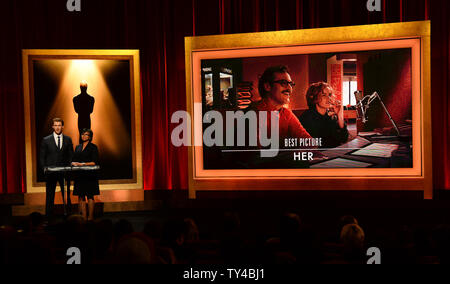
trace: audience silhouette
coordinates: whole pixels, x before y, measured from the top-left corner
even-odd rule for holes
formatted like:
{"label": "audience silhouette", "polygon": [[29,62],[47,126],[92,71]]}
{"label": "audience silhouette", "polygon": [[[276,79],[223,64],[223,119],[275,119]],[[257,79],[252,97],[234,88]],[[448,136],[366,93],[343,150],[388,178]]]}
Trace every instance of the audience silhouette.
{"label": "audience silhouette", "polygon": [[[35,212],[14,225],[0,224],[0,263],[24,264],[29,263],[65,263],[67,259],[66,250],[70,247],[78,247],[82,252],[82,263],[104,264],[281,264],[328,263],[363,264],[367,262],[366,250],[374,243],[374,237],[368,237],[355,216],[347,215],[338,219],[338,228],[305,223],[296,212],[287,212],[274,219],[274,228],[278,227],[278,232],[269,230],[269,220],[243,219],[239,212],[226,212],[222,216],[210,219],[211,223],[199,226],[194,218],[185,216],[152,218],[145,223],[141,232],[135,231],[130,220],[122,219],[115,222],[107,218],[101,218],[88,222],[79,215],[73,215],[62,221],[48,224],[40,213]],[[383,263],[449,263],[450,240],[450,225],[441,223],[433,228],[399,226],[395,229],[383,230],[372,226],[369,231],[373,233],[378,231],[376,244],[383,252]],[[246,229],[252,223],[263,220],[264,226],[258,235],[251,236]]]}

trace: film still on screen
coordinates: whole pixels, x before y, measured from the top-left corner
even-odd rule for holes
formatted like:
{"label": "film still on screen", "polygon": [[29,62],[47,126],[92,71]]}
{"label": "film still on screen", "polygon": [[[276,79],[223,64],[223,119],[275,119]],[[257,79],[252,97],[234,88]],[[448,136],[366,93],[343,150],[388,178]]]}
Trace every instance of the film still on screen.
{"label": "film still on screen", "polygon": [[284,169],[307,168],[412,168],[412,79],[411,48],[367,51],[239,58],[201,60],[203,130],[203,169],[252,169],[267,168]]}

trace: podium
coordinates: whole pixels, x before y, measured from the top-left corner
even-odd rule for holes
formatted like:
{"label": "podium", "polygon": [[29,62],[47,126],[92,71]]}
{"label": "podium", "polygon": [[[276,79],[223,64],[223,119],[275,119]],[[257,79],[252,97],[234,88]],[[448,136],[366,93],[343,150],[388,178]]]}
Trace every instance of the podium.
{"label": "podium", "polygon": [[78,166],[56,167],[48,167],[44,168],[44,172],[47,176],[47,174],[62,174],[67,185],[67,203],[65,198],[64,185],[62,192],[61,190],[62,196],[64,212],[64,215],[67,215],[70,210],[70,204],[71,206],[70,197],[70,189],[71,181],[75,174],[79,173],[88,172],[92,172],[100,170],[100,166],[96,165],[94,166]]}

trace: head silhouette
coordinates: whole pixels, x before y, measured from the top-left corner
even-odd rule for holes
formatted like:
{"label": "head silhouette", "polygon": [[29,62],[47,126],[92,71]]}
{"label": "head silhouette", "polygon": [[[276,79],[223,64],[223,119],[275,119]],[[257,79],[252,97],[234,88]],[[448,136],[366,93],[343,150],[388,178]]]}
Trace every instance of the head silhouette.
{"label": "head silhouette", "polygon": [[80,88],[82,93],[86,93],[87,91],[88,85],[86,81],[82,81],[80,84]]}

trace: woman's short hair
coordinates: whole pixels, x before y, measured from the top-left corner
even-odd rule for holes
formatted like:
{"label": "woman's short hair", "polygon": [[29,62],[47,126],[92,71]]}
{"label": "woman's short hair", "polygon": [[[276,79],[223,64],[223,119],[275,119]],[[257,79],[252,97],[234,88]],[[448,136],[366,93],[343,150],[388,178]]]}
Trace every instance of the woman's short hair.
{"label": "woman's short hair", "polygon": [[82,128],[81,135],[85,133],[88,133],[89,135],[89,141],[92,141],[93,137],[93,131],[90,129],[84,128],[83,130]]}
{"label": "woman's short hair", "polygon": [[319,82],[311,84],[307,91],[306,96],[306,98],[309,109],[313,109],[314,108],[316,104],[320,102],[320,97],[322,93],[322,92],[326,87],[331,88],[331,87],[328,83],[324,82]]}

